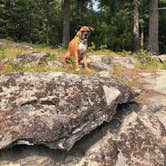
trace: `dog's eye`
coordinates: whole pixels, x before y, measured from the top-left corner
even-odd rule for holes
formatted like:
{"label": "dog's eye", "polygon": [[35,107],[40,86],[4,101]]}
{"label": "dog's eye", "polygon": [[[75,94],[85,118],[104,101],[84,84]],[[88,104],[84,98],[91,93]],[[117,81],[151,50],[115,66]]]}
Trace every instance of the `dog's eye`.
{"label": "dog's eye", "polygon": [[81,31],[83,33],[86,31]]}

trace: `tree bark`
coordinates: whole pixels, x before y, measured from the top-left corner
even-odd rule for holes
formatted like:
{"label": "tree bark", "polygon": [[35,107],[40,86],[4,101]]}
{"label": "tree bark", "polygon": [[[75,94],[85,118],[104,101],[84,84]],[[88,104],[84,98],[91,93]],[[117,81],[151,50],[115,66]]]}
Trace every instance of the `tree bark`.
{"label": "tree bark", "polygon": [[134,0],[133,4],[134,6],[133,14],[134,20],[133,30],[134,38],[134,45],[135,51],[138,51],[140,47],[139,36],[139,15],[138,4],[138,0]]}
{"label": "tree bark", "polygon": [[64,0],[63,7],[63,36],[62,43],[63,47],[67,48],[70,38],[70,0]]}
{"label": "tree bark", "polygon": [[150,11],[149,26],[149,51],[151,55],[158,55],[159,51],[158,36],[158,0],[150,0]]}
{"label": "tree bark", "polygon": [[140,43],[141,49],[144,49],[144,28],[142,24],[141,27],[141,37],[140,41],[141,39]]}

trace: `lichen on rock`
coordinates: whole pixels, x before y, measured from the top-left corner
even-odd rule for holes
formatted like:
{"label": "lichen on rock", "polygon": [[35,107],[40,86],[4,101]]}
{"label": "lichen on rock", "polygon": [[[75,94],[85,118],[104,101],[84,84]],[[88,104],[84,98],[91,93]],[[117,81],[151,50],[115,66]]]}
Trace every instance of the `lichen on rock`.
{"label": "lichen on rock", "polygon": [[104,122],[109,122],[116,112],[116,108],[118,104],[129,102],[131,100],[138,94],[129,87],[115,80],[94,75],[77,75],[60,72],[54,73],[49,72],[47,73],[16,73],[0,76],[0,85],[1,89],[0,94],[0,113],[4,120],[0,123],[4,126],[0,131],[2,138],[7,138],[8,141],[4,141],[4,139],[0,139],[0,147],[1,149],[14,144],[28,142],[31,144],[43,144],[51,148],[68,150],[79,140],[84,136],[99,126]]}

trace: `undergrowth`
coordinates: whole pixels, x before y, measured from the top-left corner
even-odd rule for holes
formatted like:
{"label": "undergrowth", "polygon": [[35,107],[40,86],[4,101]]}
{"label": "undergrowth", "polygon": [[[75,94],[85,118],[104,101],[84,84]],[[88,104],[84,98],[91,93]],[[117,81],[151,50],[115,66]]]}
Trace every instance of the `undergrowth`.
{"label": "undergrowth", "polygon": [[135,53],[134,52],[133,57],[137,60],[134,65],[138,68],[143,69],[157,69],[160,67],[160,63],[157,59],[157,58],[149,56],[151,55],[141,53],[140,51],[139,53]]}
{"label": "undergrowth", "polygon": [[[74,71],[74,57],[72,56],[69,61],[70,61],[70,64],[64,67],[60,67],[48,66],[47,61],[58,61],[62,63],[64,63],[64,58],[65,50],[62,48],[53,48],[48,46],[38,45],[34,45],[26,43],[14,43],[12,44],[17,46],[11,46],[12,41],[7,41],[2,45],[1,43],[0,48],[0,74],[2,74],[14,72],[35,72],[56,71],[62,71],[66,72],[82,74],[87,73],[84,69],[81,69],[81,71],[77,72]],[[110,50],[102,49],[104,50],[94,50],[90,49],[88,52],[88,55],[107,55],[112,57],[117,56],[131,56],[137,60],[134,64],[136,68],[143,69],[148,69],[152,70],[161,69],[166,69],[166,62],[160,63],[157,59],[150,56],[149,56],[147,52],[143,50],[137,53],[133,53],[128,51],[124,51],[116,53]],[[46,59],[46,62],[26,63],[18,63],[12,62],[12,59],[21,54],[27,53],[28,52],[45,52],[49,54],[49,55]],[[113,68],[114,72],[113,75],[119,79],[121,79],[116,76],[116,73],[124,73],[124,71],[121,71],[120,67],[114,66]],[[96,72],[93,69],[91,73],[92,73]],[[25,47],[26,44],[29,47]]]}

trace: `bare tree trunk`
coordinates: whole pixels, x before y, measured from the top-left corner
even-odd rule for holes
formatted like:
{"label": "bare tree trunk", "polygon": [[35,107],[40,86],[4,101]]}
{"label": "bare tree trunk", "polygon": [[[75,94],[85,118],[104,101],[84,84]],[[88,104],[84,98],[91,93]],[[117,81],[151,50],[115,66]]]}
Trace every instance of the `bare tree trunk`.
{"label": "bare tree trunk", "polygon": [[149,51],[151,55],[158,55],[159,51],[158,36],[158,0],[150,0],[150,11],[149,26]]}
{"label": "bare tree trunk", "polygon": [[139,15],[138,4],[138,0],[134,0],[133,2],[134,6],[133,14],[134,20],[133,32],[134,36],[134,45],[135,51],[138,51],[140,47],[139,36]]}
{"label": "bare tree trunk", "polygon": [[67,48],[70,38],[70,0],[64,0],[63,7],[63,36],[62,43],[63,47]]}
{"label": "bare tree trunk", "polygon": [[141,42],[140,40],[141,49],[144,49],[144,28],[142,24],[141,25],[141,40],[140,38]]}

